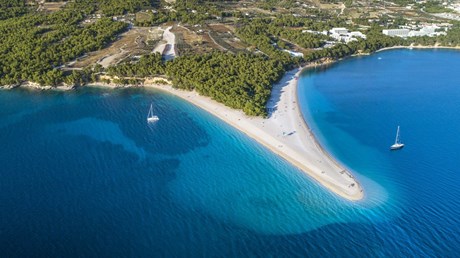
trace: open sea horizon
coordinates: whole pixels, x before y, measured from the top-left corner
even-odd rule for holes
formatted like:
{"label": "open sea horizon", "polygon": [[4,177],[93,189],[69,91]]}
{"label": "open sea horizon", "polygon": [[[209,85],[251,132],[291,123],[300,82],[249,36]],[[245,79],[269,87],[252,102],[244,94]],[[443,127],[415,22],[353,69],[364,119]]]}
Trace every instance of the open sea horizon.
{"label": "open sea horizon", "polygon": [[[323,147],[354,173],[363,186],[365,197],[362,201],[349,202],[328,191],[304,173],[242,133],[202,110],[174,96],[151,89],[121,89],[113,90],[86,88],[68,92],[42,92],[19,89],[0,92],[0,249],[3,257],[153,257],[456,257],[460,251],[460,158],[460,117],[459,52],[452,50],[390,50],[363,57],[350,58],[327,67],[304,71],[299,79],[298,96],[304,117]],[[401,139],[407,145],[400,151],[390,151],[397,125],[401,125]],[[153,124],[146,124],[146,116],[151,103],[160,120]]]}

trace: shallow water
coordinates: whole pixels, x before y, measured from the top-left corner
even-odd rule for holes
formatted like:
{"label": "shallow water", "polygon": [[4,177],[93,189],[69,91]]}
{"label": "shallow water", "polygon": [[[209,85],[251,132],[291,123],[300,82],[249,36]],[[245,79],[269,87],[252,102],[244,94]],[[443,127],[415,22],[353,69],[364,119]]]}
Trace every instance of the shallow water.
{"label": "shallow water", "polygon": [[[320,257],[341,256],[416,256],[429,255],[454,256],[459,249],[458,202],[459,193],[457,188],[459,139],[455,133],[460,127],[457,102],[460,93],[454,82],[458,78],[451,68],[459,64],[451,57],[460,53],[449,51],[390,51],[363,58],[351,59],[336,65],[324,72],[306,73],[299,81],[299,101],[315,133],[326,147],[352,170],[365,187],[366,199],[360,202],[352,203],[335,196],[311,180],[306,175],[246,136],[203,111],[175,97],[153,90],[118,90],[84,89],[73,92],[33,92],[22,90],[0,91],[0,178],[0,248],[6,257],[31,256],[135,256],[197,257],[310,256]],[[397,152],[387,151],[393,140],[397,124],[401,125],[405,148]],[[146,122],[146,115],[151,102],[160,121],[149,126]],[[428,82],[436,78],[436,89]]]}
{"label": "shallow water", "polygon": [[[449,50],[395,50],[364,57],[346,60],[328,68],[305,72],[299,85],[300,102],[303,106],[303,111],[317,135],[328,149],[346,165],[359,173],[358,177],[366,176],[383,187],[388,195],[379,218],[391,210],[399,211],[387,224],[375,224],[376,232],[387,242],[393,242],[394,246],[384,247],[382,254],[399,253],[403,256],[454,256],[460,249],[459,199],[460,193],[457,183],[460,179],[459,171],[460,161],[460,138],[457,134],[460,130],[460,93],[458,68],[460,64],[460,52]],[[406,145],[401,151],[389,151],[389,147],[394,141],[397,125],[401,126],[402,140]],[[373,187],[364,183],[364,187],[369,199],[374,199]]]}

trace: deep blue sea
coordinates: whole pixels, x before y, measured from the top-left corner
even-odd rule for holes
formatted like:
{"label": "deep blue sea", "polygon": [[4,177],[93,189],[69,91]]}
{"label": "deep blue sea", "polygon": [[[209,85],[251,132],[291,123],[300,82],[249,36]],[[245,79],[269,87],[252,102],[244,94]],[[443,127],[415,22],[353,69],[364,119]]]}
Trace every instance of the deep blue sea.
{"label": "deep blue sea", "polygon": [[[108,90],[93,88],[67,92],[42,92],[22,90],[0,91],[0,257],[303,257],[457,257],[460,253],[460,75],[460,52],[444,50],[395,50],[343,61],[328,68],[304,72],[299,81],[299,100],[306,118],[323,145],[362,182],[366,195],[363,201],[349,202],[328,192],[303,173],[246,136],[204,111],[175,97],[158,91],[143,89]],[[406,145],[402,150],[391,152],[388,147],[394,142],[397,125],[401,125],[401,139]],[[151,126],[145,122],[150,103],[161,120]]]}

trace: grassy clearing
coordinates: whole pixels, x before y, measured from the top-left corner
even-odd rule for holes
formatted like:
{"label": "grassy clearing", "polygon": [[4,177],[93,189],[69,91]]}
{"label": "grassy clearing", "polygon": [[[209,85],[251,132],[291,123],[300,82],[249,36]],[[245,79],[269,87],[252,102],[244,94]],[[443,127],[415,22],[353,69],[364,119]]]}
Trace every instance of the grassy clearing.
{"label": "grassy clearing", "polygon": [[59,10],[67,3],[65,2],[44,2],[42,6],[43,9],[42,10],[46,12],[54,12]]}
{"label": "grassy clearing", "polygon": [[139,12],[135,14],[137,15],[136,16],[135,18],[137,22],[143,22],[150,21],[152,17],[152,13],[148,12]]}
{"label": "grassy clearing", "polygon": [[114,64],[130,56],[134,56],[151,53],[156,44],[151,43],[154,42],[158,42],[161,38],[162,33],[157,27],[149,28],[139,28],[135,27],[129,31],[122,34],[118,40],[114,42],[108,47],[104,49],[90,53],[85,57],[77,61],[72,67],[77,68],[82,68],[100,61],[105,66]]}

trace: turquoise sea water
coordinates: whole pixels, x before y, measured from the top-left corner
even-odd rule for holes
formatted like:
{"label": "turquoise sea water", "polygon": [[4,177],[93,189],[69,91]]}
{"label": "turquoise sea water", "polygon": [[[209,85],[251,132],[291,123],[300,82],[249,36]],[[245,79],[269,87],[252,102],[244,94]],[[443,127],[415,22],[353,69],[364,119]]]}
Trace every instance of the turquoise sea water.
{"label": "turquoise sea water", "polygon": [[[299,100],[303,107],[304,116],[309,120],[315,134],[321,141],[340,161],[359,173],[358,178],[364,176],[364,186],[368,200],[380,197],[384,189],[385,201],[375,210],[377,217],[384,218],[384,222],[372,222],[374,230],[369,232],[372,242],[382,247],[381,256],[421,256],[458,257],[460,249],[460,191],[458,185],[460,181],[460,77],[458,70],[460,63],[460,52],[448,50],[396,50],[358,58],[349,59],[327,68],[305,72],[299,85]],[[393,143],[397,125],[401,126],[402,140],[406,145],[401,151],[389,151],[389,146]],[[383,188],[376,191],[374,187],[366,182],[369,178]],[[376,242],[373,236],[377,236],[380,240]]]}
{"label": "turquoise sea water", "polygon": [[[84,89],[72,92],[31,92],[23,90],[0,91],[0,249],[5,257],[41,256],[78,257],[106,256],[141,257],[317,257],[454,256],[460,251],[459,196],[458,157],[460,138],[457,134],[460,128],[458,75],[455,68],[460,64],[460,53],[451,51],[412,51],[405,50],[380,53],[369,57],[350,59],[323,71],[307,72],[299,79],[299,101],[314,132],[328,149],[353,171],[363,184],[366,194],[365,200],[354,203],[338,198],[311,180],[300,171],[241,133],[201,110],[177,98],[157,91]],[[397,152],[389,152],[398,123],[402,129],[402,138],[407,147]],[[146,115],[151,102],[160,121],[151,125],[146,124]]]}

